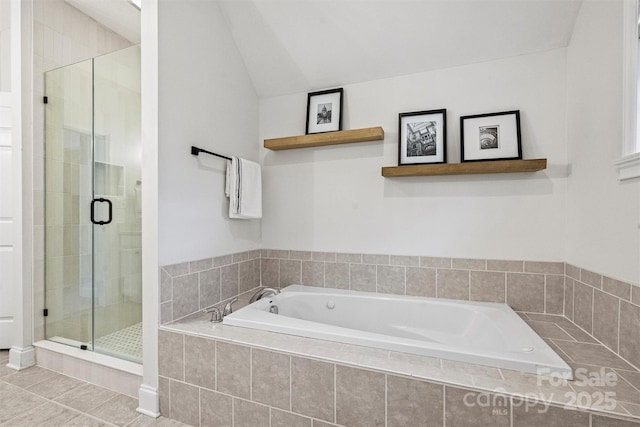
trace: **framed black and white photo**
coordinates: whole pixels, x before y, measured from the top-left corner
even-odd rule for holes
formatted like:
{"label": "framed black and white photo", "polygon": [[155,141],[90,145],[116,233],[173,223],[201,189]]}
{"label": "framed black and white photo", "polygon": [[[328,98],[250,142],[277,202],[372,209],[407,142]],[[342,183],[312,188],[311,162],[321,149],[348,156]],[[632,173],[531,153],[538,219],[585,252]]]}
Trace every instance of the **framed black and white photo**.
{"label": "framed black and white photo", "polygon": [[461,147],[461,162],[496,160],[522,159],[521,143],[520,120],[519,110],[460,117]]}
{"label": "framed black and white photo", "polygon": [[398,165],[441,163],[446,163],[446,109],[404,113],[399,114],[399,148]]}
{"label": "framed black and white photo", "polygon": [[343,88],[308,93],[306,134],[312,134],[325,132],[338,131],[342,129],[341,125],[342,115],[342,104]]}

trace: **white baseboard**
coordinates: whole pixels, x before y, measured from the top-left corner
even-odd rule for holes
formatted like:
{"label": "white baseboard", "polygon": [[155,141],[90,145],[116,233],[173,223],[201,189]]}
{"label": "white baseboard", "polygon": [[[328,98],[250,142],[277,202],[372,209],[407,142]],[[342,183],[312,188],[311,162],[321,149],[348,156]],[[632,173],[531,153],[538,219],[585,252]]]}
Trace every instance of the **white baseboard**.
{"label": "white baseboard", "polygon": [[9,352],[9,361],[6,367],[16,370],[21,370],[35,365],[35,351],[34,347],[30,346],[25,348],[21,348],[14,346],[12,346]]}
{"label": "white baseboard", "polygon": [[151,417],[156,418],[160,416],[159,405],[159,396],[158,389],[142,384],[139,389],[139,407],[137,408],[137,412]]}

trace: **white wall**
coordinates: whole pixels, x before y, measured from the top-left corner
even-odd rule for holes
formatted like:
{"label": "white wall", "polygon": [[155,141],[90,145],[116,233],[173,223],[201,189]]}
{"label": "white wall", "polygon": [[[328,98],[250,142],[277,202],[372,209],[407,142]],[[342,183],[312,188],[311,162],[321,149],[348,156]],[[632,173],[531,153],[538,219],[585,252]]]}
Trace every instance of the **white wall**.
{"label": "white wall", "polygon": [[258,157],[258,100],[247,72],[216,2],[193,0],[176,1],[166,0],[159,4],[159,213],[159,263],[163,265],[260,248],[261,220],[228,220],[228,202],[224,195],[224,174],[226,162],[221,159],[203,155],[195,157],[190,154],[190,146],[194,145],[229,156],[235,155],[256,161]]}
{"label": "white wall", "polygon": [[[385,131],[385,141],[275,152],[261,149],[264,162],[264,190],[263,247],[306,250],[404,254],[505,259],[564,260],[563,244],[566,173],[566,49],[376,81],[345,86],[344,130],[381,125]],[[398,178],[381,178],[381,166],[397,165],[398,113],[447,108],[448,162],[459,162],[459,116],[517,109],[521,110],[523,158],[548,158],[549,169],[531,174]],[[304,134],[306,92],[294,95],[262,99],[260,105],[260,137],[267,138]]]}
{"label": "white wall", "polygon": [[635,283],[640,283],[640,248],[638,223],[640,219],[640,189],[638,181],[618,182],[614,163],[622,154],[622,1],[601,1],[585,0],[582,6],[568,50],[568,136],[571,171],[568,181],[567,214],[568,218],[567,235],[567,262],[607,275]]}

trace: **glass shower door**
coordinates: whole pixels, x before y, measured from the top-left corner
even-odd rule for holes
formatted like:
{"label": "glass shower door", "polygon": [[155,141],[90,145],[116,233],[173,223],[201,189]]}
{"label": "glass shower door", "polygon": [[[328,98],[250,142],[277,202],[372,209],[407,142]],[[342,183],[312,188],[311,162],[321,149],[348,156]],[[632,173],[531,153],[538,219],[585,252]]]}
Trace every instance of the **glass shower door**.
{"label": "glass shower door", "polygon": [[140,47],[135,46],[123,50],[45,73],[45,87],[48,101],[45,107],[45,295],[46,302],[45,337],[50,340],[138,362],[142,359],[141,325],[141,143],[140,120]]}
{"label": "glass shower door", "polygon": [[134,46],[94,59],[94,159],[93,166],[94,196],[96,217],[112,221],[105,225],[93,224],[94,335],[95,351],[140,362],[142,355],[141,330],[142,306],[141,283],[141,169],[140,86],[140,46]]}
{"label": "glass shower door", "polygon": [[45,290],[46,305],[45,330],[47,339],[70,345],[91,349],[93,321],[92,247],[93,242],[89,208],[92,197],[92,61],[89,60],[45,73],[47,100],[45,107]]}

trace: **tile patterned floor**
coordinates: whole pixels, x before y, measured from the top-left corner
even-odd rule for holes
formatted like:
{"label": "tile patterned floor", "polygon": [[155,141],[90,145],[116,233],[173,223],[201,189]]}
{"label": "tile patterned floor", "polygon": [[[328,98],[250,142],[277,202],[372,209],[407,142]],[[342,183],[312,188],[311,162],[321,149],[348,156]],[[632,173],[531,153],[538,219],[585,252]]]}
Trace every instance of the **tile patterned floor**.
{"label": "tile patterned floor", "polygon": [[138,427],[156,426],[167,427],[181,427],[185,424],[162,417],[155,419],[136,413],[137,400],[133,398],[36,366],[17,372],[6,367],[8,360],[8,351],[0,349],[0,426],[30,427],[35,426],[80,426],[84,427],[103,426]]}
{"label": "tile patterned floor", "polygon": [[119,354],[131,359],[141,361],[142,359],[142,322],[134,325],[114,332],[104,336],[95,339],[95,346],[112,353]]}

